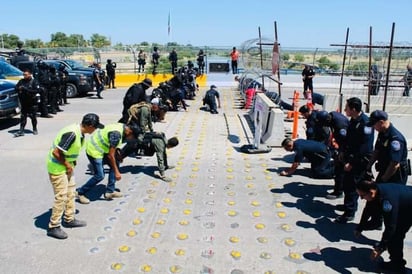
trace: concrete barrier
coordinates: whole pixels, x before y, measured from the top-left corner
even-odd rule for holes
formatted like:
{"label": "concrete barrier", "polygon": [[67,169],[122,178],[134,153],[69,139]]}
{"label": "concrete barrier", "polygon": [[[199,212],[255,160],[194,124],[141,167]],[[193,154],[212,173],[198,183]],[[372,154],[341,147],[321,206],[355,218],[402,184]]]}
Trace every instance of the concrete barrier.
{"label": "concrete barrier", "polygon": [[278,108],[276,104],[271,101],[265,94],[261,93],[257,93],[255,98],[253,110],[250,114],[255,126],[254,139],[254,145],[258,148],[260,144],[264,144],[270,147],[279,147],[285,136],[284,121],[284,113]]}

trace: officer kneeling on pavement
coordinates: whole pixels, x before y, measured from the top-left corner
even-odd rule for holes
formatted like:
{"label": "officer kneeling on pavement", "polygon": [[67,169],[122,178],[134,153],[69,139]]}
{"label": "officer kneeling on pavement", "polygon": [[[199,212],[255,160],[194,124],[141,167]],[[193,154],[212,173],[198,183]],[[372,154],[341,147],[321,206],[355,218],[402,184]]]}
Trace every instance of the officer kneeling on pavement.
{"label": "officer kneeling on pavement", "polygon": [[287,151],[294,151],[295,155],[294,160],[292,165],[289,169],[281,171],[280,174],[282,176],[286,176],[291,175],[295,172],[297,168],[304,158],[308,159],[311,164],[312,177],[318,179],[329,179],[333,178],[334,172],[333,161],[331,161],[331,156],[328,147],[324,144],[316,141],[310,140],[300,139],[292,140],[291,138],[287,138],[282,141],[282,147]]}
{"label": "officer kneeling on pavement", "polygon": [[143,136],[143,141],[138,141],[142,138],[137,138],[138,140],[127,142],[125,146],[120,150],[118,155],[121,160],[128,156],[132,154],[136,154],[142,156],[152,156],[156,153],[158,167],[161,179],[167,182],[173,181],[168,177],[166,177],[165,172],[168,169],[172,169],[175,167],[168,164],[167,157],[166,149],[176,147],[179,143],[177,137],[173,137],[167,140],[164,133],[152,132],[146,132]]}

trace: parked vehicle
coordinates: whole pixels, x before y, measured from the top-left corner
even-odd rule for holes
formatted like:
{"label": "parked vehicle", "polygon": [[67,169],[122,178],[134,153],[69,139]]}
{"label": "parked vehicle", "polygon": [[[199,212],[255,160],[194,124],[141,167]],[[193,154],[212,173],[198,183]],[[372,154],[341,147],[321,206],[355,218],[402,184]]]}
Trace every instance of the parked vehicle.
{"label": "parked vehicle", "polygon": [[[93,72],[86,70],[76,70],[71,68],[68,64],[61,60],[43,60],[47,65],[55,67],[57,71],[61,63],[68,69],[69,75],[66,87],[66,93],[68,98],[87,95],[87,93],[93,91],[94,87],[93,82]],[[30,69],[35,78],[39,71],[38,62],[32,61],[25,61],[17,63],[17,67],[21,70]]]}
{"label": "parked vehicle", "polygon": [[4,61],[0,61],[0,118],[7,118],[12,117],[20,113],[20,105],[17,92],[15,91],[15,87],[17,80],[22,78],[22,71],[21,71],[15,67]]}

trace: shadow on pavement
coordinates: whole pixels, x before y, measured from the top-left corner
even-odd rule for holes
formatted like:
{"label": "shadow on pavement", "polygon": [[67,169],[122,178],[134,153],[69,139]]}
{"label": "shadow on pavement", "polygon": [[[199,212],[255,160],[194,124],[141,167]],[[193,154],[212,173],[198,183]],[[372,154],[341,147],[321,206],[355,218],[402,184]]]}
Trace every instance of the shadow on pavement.
{"label": "shadow on pavement", "polygon": [[157,178],[155,175],[155,171],[158,169],[157,166],[144,166],[130,165],[126,165],[124,166],[120,166],[119,171],[122,173],[126,173],[137,174],[142,173],[152,177]]}
{"label": "shadow on pavement", "polygon": [[349,241],[361,244],[373,246],[377,241],[366,237],[362,235],[361,237],[357,238],[354,235],[354,231],[356,227],[356,223],[338,224],[332,222],[328,217],[322,217],[315,220],[315,223],[304,221],[297,221],[295,225],[305,228],[311,228],[317,230],[320,235],[330,242],[338,242],[342,240]]}
{"label": "shadow on pavement", "polygon": [[334,218],[337,216],[334,212],[335,206],[330,204],[325,203],[321,201],[310,199],[304,199],[300,198],[295,202],[282,202],[282,205],[286,207],[294,208],[298,209],[303,213],[315,219],[322,217]]}
{"label": "shadow on pavement", "polygon": [[285,184],[284,184],[282,189],[280,189],[274,188],[270,190],[273,193],[286,193],[298,198],[311,199],[315,197],[323,197],[327,194],[327,190],[328,190],[334,187],[331,185],[319,185],[309,184],[301,182],[293,182]]}
{"label": "shadow on pavement", "polygon": [[[34,225],[39,228],[46,230],[48,229],[48,225],[50,220],[52,209],[50,208],[49,210],[34,218]],[[76,210],[75,214],[78,214],[79,212],[77,209]]]}
{"label": "shadow on pavement", "polygon": [[374,273],[380,273],[377,268],[376,262],[370,261],[371,248],[363,248],[351,247],[351,250],[341,250],[337,248],[328,247],[312,252],[304,253],[303,255],[306,259],[314,261],[324,261],[324,264],[329,267],[337,273],[349,274],[353,272],[348,268],[356,268],[359,272]]}

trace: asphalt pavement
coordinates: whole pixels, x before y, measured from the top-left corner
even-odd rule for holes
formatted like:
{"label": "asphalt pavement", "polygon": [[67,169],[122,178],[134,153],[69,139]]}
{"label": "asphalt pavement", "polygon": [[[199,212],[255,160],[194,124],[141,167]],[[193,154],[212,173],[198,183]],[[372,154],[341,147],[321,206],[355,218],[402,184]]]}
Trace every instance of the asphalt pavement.
{"label": "asphalt pavement", "polygon": [[[64,111],[50,119],[39,118],[38,135],[32,135],[29,119],[25,137],[13,138],[13,133],[18,130],[18,118],[0,121],[0,150],[3,191],[0,192],[0,216],[2,223],[0,238],[0,273],[188,273],[243,274],[296,273],[379,273],[375,262],[370,260],[371,246],[380,239],[382,231],[367,231],[362,238],[355,238],[353,232],[364,204],[362,200],[354,222],[343,225],[333,223],[333,219],[340,213],[334,208],[344,200],[327,200],[325,196],[333,187],[333,180],[317,180],[309,178],[309,164],[303,163],[292,177],[280,177],[277,172],[291,165],[292,155],[281,148],[272,148],[272,152],[260,154],[243,154],[239,148],[253,142],[253,134],[248,125],[247,111],[239,108],[241,101],[231,75],[210,78],[220,91],[222,107],[216,115],[200,110],[202,97],[207,88],[201,88],[194,100],[186,101],[190,106],[187,111],[171,112],[166,113],[166,123],[155,123],[154,130],[166,132],[167,137],[177,136],[180,142],[178,146],[168,151],[168,162],[176,168],[165,171],[174,181],[167,183],[154,176],[156,157],[128,158],[121,164],[122,179],[116,185],[125,196],[108,202],[102,198],[108,177],[90,193],[91,204],[85,205],[76,203],[77,213],[76,218],[87,221],[87,227],[70,229],[64,228],[69,236],[67,240],[56,240],[45,235],[53,202],[53,194],[46,170],[46,156],[57,131],[70,123],[79,123],[85,113],[96,112],[104,124],[118,122],[122,109],[122,100],[127,88],[104,90],[102,101],[94,96],[71,99],[69,105],[63,106]],[[91,176],[87,166],[88,161],[83,150],[75,170],[77,184],[81,185]],[[412,231],[406,236],[404,251],[408,264],[408,273],[412,273]],[[290,130],[292,125],[286,121],[284,130]],[[382,257],[387,260],[389,256],[385,252]],[[302,119],[298,129],[303,130]]]}

